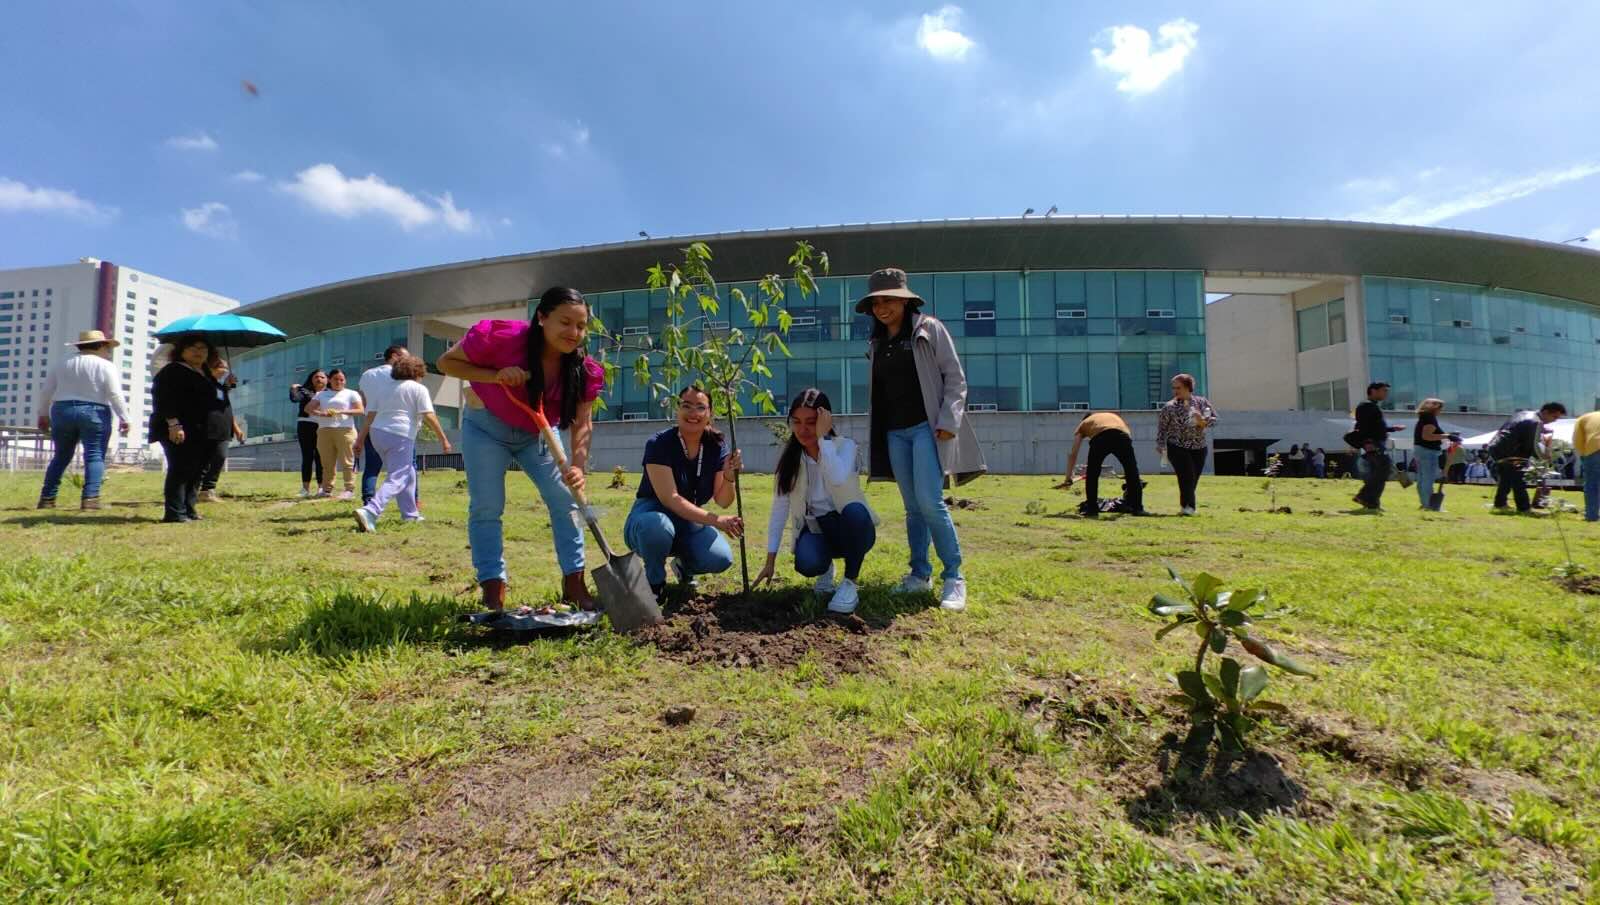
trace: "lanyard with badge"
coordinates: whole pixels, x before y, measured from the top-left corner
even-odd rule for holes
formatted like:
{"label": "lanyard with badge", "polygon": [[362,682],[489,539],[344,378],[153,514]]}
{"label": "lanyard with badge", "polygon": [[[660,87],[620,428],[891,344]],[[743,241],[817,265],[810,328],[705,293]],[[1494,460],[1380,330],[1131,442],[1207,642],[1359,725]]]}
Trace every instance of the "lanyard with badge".
{"label": "lanyard with badge", "polygon": [[[694,498],[694,491],[699,489],[702,472],[706,440],[702,437],[695,459],[694,483],[689,486],[689,492],[685,494],[698,505]],[[678,437],[683,452],[685,465],[689,458],[686,442],[680,431]],[[682,492],[687,479],[687,474],[680,476],[680,492]]]}

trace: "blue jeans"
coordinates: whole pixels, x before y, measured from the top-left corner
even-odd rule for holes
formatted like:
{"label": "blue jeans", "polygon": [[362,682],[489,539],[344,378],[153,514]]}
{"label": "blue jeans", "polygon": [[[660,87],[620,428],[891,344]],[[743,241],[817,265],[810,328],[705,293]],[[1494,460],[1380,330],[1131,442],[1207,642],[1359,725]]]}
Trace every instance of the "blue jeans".
{"label": "blue jeans", "polygon": [[1600,521],[1600,451],[1583,456],[1580,461],[1584,485],[1585,517],[1587,521]]}
{"label": "blue jeans", "polygon": [[1434,485],[1441,481],[1441,452],[1418,447],[1416,457],[1417,463],[1416,486],[1423,509],[1431,509],[1430,500]]}
{"label": "blue jeans", "polygon": [[562,479],[550,451],[539,436],[510,426],[484,410],[464,406],[460,433],[463,462],[466,470],[469,499],[468,536],[477,581],[507,578],[503,549],[502,517],[506,499],[506,475],[514,459],[535,485],[549,511],[558,563],[563,575],[583,572],[585,566],[583,533],[578,524],[578,506]]}
{"label": "blue jeans", "polygon": [[905,507],[910,571],[917,576],[930,579],[933,570],[928,554],[930,539],[944,567],[942,578],[961,579],[962,556],[954,524],[943,498],[944,475],[933,430],[927,421],[910,428],[886,431],[886,444],[891,467]]}
{"label": "blue jeans", "polygon": [[383,458],[374,445],[370,442],[364,445],[361,485],[361,497],[364,504],[370,502],[375,494],[380,482],[380,474],[383,470]]}
{"label": "blue jeans", "polygon": [[728,541],[715,527],[691,523],[672,513],[656,500],[637,499],[626,520],[624,531],[625,542],[643,561],[647,579],[651,587],[659,590],[666,582],[666,559],[675,555],[682,563],[688,575],[721,573],[733,565],[733,554]]}
{"label": "blue jeans", "polygon": [[52,440],[54,444],[54,455],[46,470],[40,498],[55,500],[62,478],[80,444],[84,449],[84,482],[81,495],[85,499],[98,499],[105,469],[105,456],[110,437],[112,416],[109,406],[102,404],[75,400],[53,402],[50,412]]}
{"label": "blue jeans", "polygon": [[875,545],[876,533],[872,518],[866,507],[859,503],[849,503],[842,512],[830,512],[815,519],[822,533],[813,533],[809,529],[802,530],[796,542],[794,553],[795,570],[805,577],[816,577],[825,573],[835,558],[845,559],[845,578],[856,581],[866,554]]}

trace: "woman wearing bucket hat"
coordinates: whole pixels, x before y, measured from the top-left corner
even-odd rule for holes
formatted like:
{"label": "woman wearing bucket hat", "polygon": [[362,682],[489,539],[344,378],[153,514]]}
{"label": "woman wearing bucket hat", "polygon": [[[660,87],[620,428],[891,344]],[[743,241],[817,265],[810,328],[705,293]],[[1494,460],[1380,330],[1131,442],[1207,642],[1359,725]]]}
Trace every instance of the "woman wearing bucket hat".
{"label": "woman wearing bucket hat", "polygon": [[947,478],[958,486],[980,476],[986,469],[974,429],[965,415],[967,384],[949,329],[933,316],[920,313],[923,300],[907,287],[907,273],[890,267],[873,273],[855,311],[875,318],[867,352],[871,366],[869,434],[871,480],[894,478],[900,490],[906,513],[910,571],[894,589],[900,593],[920,593],[931,589],[932,565],[927,555],[930,539],[943,565],[941,608],[963,611],[966,604],[966,584],[961,572],[962,557],[955,527],[942,495]]}
{"label": "woman wearing bucket hat", "polygon": [[110,360],[111,353],[120,343],[98,330],[82,332],[77,342],[67,344],[78,349],[80,353],[59,363],[50,371],[40,393],[38,427],[50,432],[55,454],[47,467],[38,503],[40,509],[54,508],[60,482],[78,447],[82,445],[84,460],[84,479],[80,507],[85,510],[100,509],[99,498],[113,412],[119,422],[119,434],[125,437],[129,432],[129,423],[124,401],[120,395],[115,367]]}

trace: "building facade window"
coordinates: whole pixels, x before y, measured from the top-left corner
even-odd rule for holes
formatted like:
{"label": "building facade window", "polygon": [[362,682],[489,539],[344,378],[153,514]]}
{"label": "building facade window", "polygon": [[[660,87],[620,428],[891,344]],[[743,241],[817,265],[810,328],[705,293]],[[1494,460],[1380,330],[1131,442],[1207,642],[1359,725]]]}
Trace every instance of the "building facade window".
{"label": "building facade window", "polygon": [[1350,404],[1348,382],[1347,378],[1333,381],[1312,384],[1299,387],[1299,409],[1306,411],[1321,411],[1350,412]]}
{"label": "building facade window", "polygon": [[241,383],[231,398],[236,413],[244,423],[249,436],[294,435],[297,407],[287,399],[290,384],[303,382],[310,369],[342,367],[353,388],[363,371],[381,363],[383,350],[392,344],[407,344],[410,325],[408,317],[344,327],[252,350],[235,352],[230,362]]}
{"label": "building facade window", "polygon": [[1296,311],[1297,350],[1301,352],[1346,342],[1346,331],[1344,299],[1340,298]]}
{"label": "building facade window", "polygon": [[1600,310],[1580,302],[1536,294],[1477,286],[1368,276],[1363,279],[1370,379],[1391,382],[1390,406],[1401,410],[1431,396],[1445,400],[1447,411],[1507,413],[1555,400],[1576,408],[1586,408],[1600,386]]}

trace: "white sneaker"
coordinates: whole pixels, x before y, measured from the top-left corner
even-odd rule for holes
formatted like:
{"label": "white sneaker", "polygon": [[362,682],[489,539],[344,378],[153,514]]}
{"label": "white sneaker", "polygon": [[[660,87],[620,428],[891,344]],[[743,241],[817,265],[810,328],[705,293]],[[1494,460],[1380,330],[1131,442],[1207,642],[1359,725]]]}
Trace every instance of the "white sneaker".
{"label": "white sneaker", "polygon": [[220,497],[216,490],[205,490],[200,492],[198,499],[202,502],[220,502]]}
{"label": "white sneaker", "polygon": [[965,579],[946,579],[943,583],[940,598],[941,609],[958,612],[966,610],[967,594]]}
{"label": "white sneaker", "polygon": [[331,498],[332,494],[331,490],[325,490],[319,489],[314,498],[321,499]]}
{"label": "white sneaker", "polygon": [[338,500],[345,501],[353,500],[355,496],[353,491],[346,490],[339,495]]}
{"label": "white sneaker", "polygon": [[304,499],[312,497],[312,492],[309,487],[302,487],[298,494],[299,498]]}
{"label": "white sneaker", "polygon": [[693,575],[688,574],[687,569],[680,558],[672,558],[669,563],[673,576],[677,583],[692,592],[698,591],[698,584]]}
{"label": "white sneaker", "polygon": [[815,580],[814,590],[817,595],[824,596],[833,593],[839,587],[835,579],[835,564],[830,561],[827,571]]}
{"label": "white sneaker", "polygon": [[1181,515],[1186,516],[1194,516],[1196,513],[1196,509],[1192,507],[1183,507],[1181,510]]}
{"label": "white sneaker", "polygon": [[859,602],[858,586],[851,580],[847,578],[839,583],[827,607],[828,611],[839,614],[850,614],[854,612]]}
{"label": "white sneaker", "polygon": [[426,521],[425,517],[419,514],[419,515],[412,517],[406,517],[402,520],[407,523],[421,523]]}
{"label": "white sneaker", "polygon": [[376,520],[369,511],[362,507],[354,510],[354,517],[361,532],[370,534],[376,533],[377,529]]}
{"label": "white sneaker", "polygon": [[891,591],[897,594],[919,594],[931,591],[931,577],[924,577],[913,574],[906,574]]}

